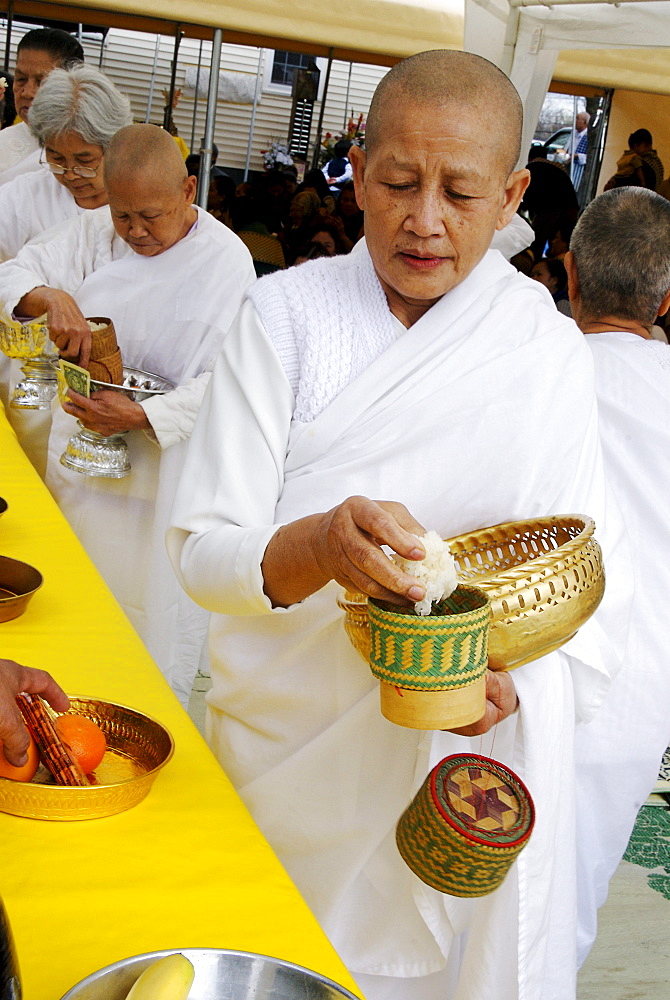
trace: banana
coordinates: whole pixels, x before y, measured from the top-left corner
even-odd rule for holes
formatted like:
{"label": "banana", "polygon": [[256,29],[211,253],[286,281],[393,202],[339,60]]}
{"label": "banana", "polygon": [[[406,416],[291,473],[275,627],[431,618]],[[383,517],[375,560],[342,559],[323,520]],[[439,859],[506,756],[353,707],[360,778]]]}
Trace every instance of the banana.
{"label": "banana", "polygon": [[187,1000],[188,995],[195,976],[195,971],[191,962],[183,954],[173,954],[161,958],[157,960],[144,970],[127,995],[126,1000]]}

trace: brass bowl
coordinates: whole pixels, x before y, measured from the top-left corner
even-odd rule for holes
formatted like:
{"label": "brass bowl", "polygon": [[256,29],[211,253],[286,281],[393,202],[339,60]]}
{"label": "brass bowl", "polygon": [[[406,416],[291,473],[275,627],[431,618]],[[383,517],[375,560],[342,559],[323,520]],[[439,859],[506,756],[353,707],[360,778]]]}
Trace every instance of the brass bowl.
{"label": "brass bowl", "polygon": [[156,720],[132,708],[101,700],[71,696],[70,712],[84,716],[96,722],[105,733],[108,746],[103,760],[94,773],[97,783],[86,787],[74,787],[40,783],[34,779],[29,783],[0,778],[0,811],[27,818],[63,821],[91,819],[114,815],[132,808],[146,797],[158,773],[170,760],[174,751],[173,739],[167,729]]}
{"label": "brass bowl", "polygon": [[43,580],[41,573],[31,565],[5,556],[0,556],[0,623],[12,620],[23,614],[33,594],[41,587]]}
{"label": "brass bowl", "polygon": [[[604,594],[605,578],[601,549],[593,535],[596,526],[590,517],[579,515],[565,515],[505,523],[448,539],[460,581],[477,586],[486,592],[491,602],[492,620],[489,635],[490,666],[494,669],[511,669],[545,655],[566,643],[596,610]],[[344,627],[351,642],[367,663],[369,659],[370,635],[366,596],[346,591],[337,604],[345,611]]]}

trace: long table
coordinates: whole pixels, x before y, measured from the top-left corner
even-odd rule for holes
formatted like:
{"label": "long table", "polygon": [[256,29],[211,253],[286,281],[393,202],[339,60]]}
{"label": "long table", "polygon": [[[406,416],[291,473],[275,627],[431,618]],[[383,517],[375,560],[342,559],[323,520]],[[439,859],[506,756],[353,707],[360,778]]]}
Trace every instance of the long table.
{"label": "long table", "polygon": [[0,554],[30,562],[42,572],[45,581],[22,617],[0,625],[0,656],[49,670],[69,694],[108,700],[131,706],[160,720],[171,732],[176,745],[174,757],[157,778],[148,798],[131,810],[109,818],[72,822],[35,821],[0,813],[0,891],[13,931],[23,980],[25,1000],[56,1000],[86,975],[124,957],[160,949],[195,947],[231,948],[275,956],[311,968],[357,993],[349,974],[192,723],[180,705],[24,455],[0,407],[0,494],[10,505],[0,521]]}

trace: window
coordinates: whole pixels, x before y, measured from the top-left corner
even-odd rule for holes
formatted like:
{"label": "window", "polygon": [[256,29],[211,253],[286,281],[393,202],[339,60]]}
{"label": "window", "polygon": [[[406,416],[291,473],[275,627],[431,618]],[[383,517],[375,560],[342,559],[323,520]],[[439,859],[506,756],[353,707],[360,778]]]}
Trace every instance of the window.
{"label": "window", "polygon": [[296,53],[284,50],[274,50],[274,55],[271,72],[271,83],[291,87],[293,80],[293,69],[309,69],[314,63],[314,57],[300,53]]}
{"label": "window", "polygon": [[308,69],[316,63],[317,68],[321,70],[318,99],[322,98],[327,60],[323,58],[282,50],[266,49],[263,79],[263,92],[291,96],[294,69]]}

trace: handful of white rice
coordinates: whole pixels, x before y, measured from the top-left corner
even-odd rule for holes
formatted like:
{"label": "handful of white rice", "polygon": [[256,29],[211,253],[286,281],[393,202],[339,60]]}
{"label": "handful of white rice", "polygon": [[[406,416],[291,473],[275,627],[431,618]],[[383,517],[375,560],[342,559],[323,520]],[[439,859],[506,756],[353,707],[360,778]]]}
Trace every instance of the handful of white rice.
{"label": "handful of white rice", "polygon": [[456,565],[448,545],[435,531],[431,530],[421,537],[416,535],[427,552],[423,560],[410,560],[394,554],[391,559],[402,571],[416,578],[425,588],[426,593],[423,600],[415,604],[415,610],[418,615],[426,616],[431,613],[432,603],[443,599],[451,595],[458,585]]}

